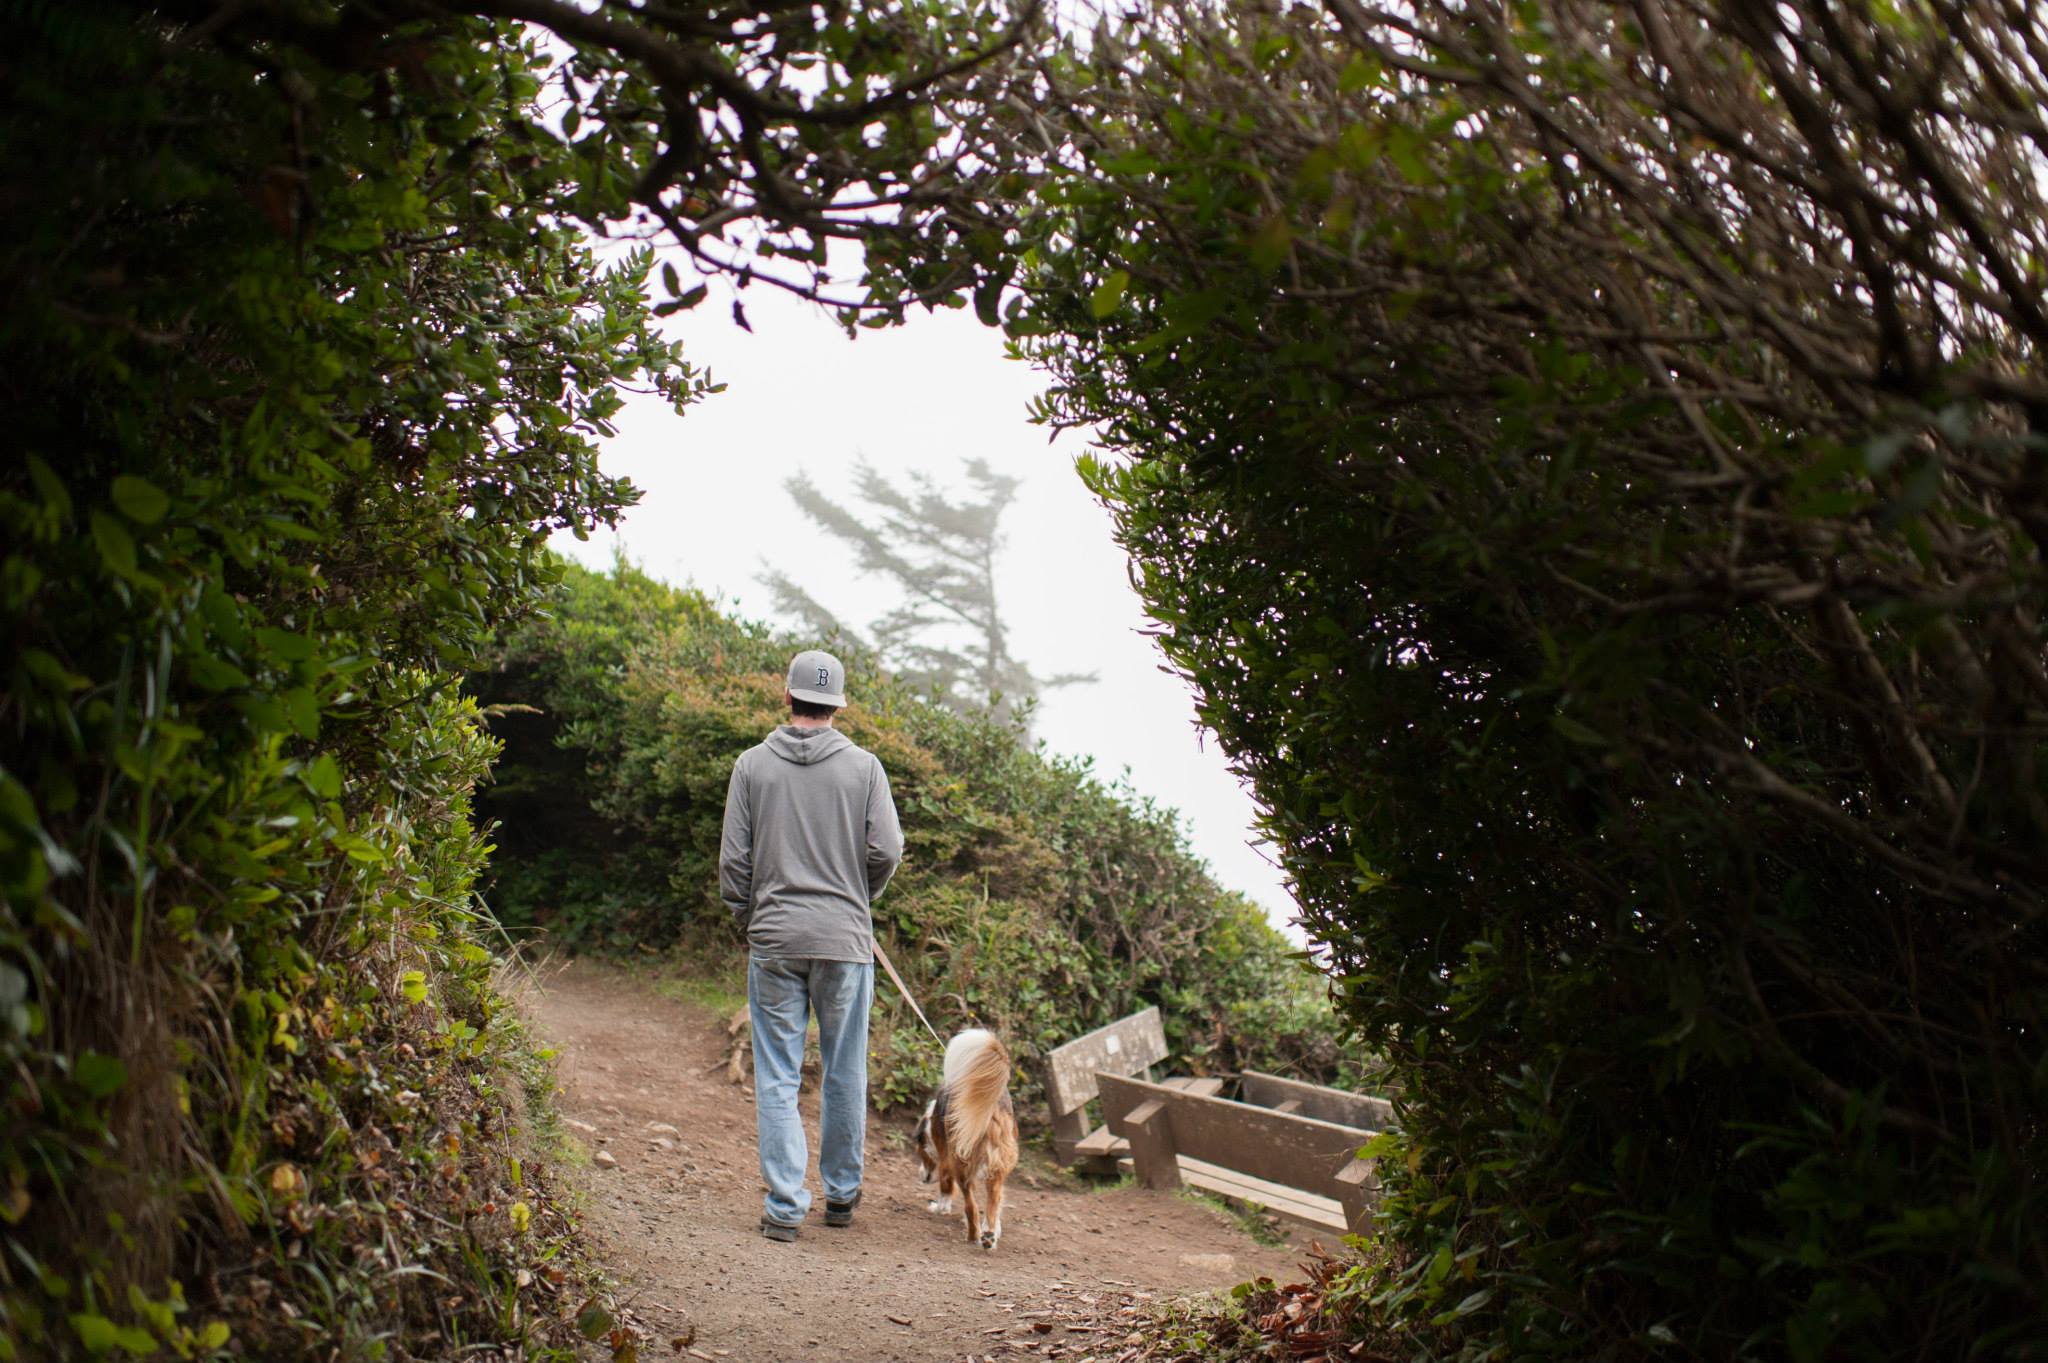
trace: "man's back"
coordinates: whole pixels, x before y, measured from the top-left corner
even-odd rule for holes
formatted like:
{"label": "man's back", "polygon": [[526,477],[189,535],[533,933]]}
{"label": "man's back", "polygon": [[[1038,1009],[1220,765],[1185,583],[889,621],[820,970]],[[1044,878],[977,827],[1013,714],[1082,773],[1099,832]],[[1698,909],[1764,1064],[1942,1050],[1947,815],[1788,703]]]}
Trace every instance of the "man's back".
{"label": "man's back", "polygon": [[720,862],[722,898],[747,929],[751,952],[762,956],[860,962],[872,960],[871,900],[881,892],[901,857],[902,838],[887,778],[879,760],[832,728],[785,725],[739,758],[733,769]]}

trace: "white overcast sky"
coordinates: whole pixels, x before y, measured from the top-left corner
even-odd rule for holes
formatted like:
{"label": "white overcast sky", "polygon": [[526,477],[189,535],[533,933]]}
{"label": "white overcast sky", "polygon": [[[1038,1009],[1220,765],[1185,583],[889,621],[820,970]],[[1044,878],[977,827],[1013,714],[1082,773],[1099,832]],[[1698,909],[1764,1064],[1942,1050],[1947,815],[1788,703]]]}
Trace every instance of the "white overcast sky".
{"label": "white overcast sky", "polygon": [[1016,654],[1040,674],[1095,671],[1100,681],[1050,691],[1042,700],[1033,732],[1055,753],[1093,757],[1098,774],[1113,780],[1127,768],[1133,788],[1183,812],[1190,843],[1222,883],[1257,900],[1275,923],[1286,927],[1294,912],[1277,866],[1254,842],[1252,801],[1227,768],[1219,747],[1196,729],[1192,697],[1140,631],[1148,624],[1107,519],[1072,467],[1085,442],[1077,433],[1053,443],[1026,416],[1040,376],[1003,355],[1001,337],[963,313],[915,316],[906,326],[849,339],[818,309],[763,286],[746,291],[750,335],[732,322],[723,289],[715,285],[705,304],[671,323],[696,364],[730,387],[676,417],[657,398],[633,399],[602,455],[607,472],[627,475],[645,494],[616,533],[601,532],[584,544],[559,534],[554,545],[585,564],[606,568],[618,550],[664,581],[698,586],[751,618],[772,618],[771,596],[756,579],[764,560],[788,573],[837,616],[862,629],[895,600],[889,583],[855,574],[851,552],[800,515],[782,487],[789,475],[806,470],[826,494],[851,506],[851,465],[862,456],[887,476],[926,470],[953,484],[963,459],[977,456],[1023,483],[1004,523],[1007,548],[998,568],[998,591]]}

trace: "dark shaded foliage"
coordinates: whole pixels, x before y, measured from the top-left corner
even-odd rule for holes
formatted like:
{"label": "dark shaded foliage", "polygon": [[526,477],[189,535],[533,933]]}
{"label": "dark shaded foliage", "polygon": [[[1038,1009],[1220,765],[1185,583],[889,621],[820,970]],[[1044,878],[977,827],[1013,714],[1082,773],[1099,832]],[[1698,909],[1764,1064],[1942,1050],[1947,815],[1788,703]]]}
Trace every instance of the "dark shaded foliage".
{"label": "dark shaded foliage", "polygon": [[1098,425],[1111,458],[1090,466],[1172,658],[1265,806],[1349,1019],[1388,1054],[1405,1096],[1406,1137],[1383,1142],[1395,1257],[1353,1286],[1456,1357],[2039,1357],[2048,1332],[2048,1196],[2041,1183],[2048,1090],[2048,804],[2040,533],[2044,318],[2040,14],[2002,4],[1333,4],[1324,9],[1165,4],[1051,72],[1075,151],[1034,239],[1040,265],[1012,328],[1055,377],[1045,419]]}

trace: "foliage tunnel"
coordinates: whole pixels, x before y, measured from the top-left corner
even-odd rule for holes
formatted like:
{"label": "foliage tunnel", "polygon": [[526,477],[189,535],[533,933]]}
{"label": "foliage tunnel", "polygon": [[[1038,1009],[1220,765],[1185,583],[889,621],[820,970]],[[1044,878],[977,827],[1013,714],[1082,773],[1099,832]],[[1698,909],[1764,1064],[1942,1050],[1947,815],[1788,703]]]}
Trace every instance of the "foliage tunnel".
{"label": "foliage tunnel", "polygon": [[[1043,418],[1095,427],[1108,453],[1086,466],[1205,715],[1263,800],[1349,1023],[1396,1068],[1407,1129],[1379,1147],[1390,1198],[1377,1251],[1343,1285],[1366,1328],[1447,1358],[2041,1358],[2048,1335],[2048,1041],[2048,658],[2040,612],[2048,498],[2042,15],[2019,0],[1547,0],[1233,5],[1157,0],[1061,44],[1009,7],[971,0],[742,8],[292,0],[5,0],[0,58],[0,376],[15,454],[0,468],[0,624],[0,1359],[135,1354],[398,1357],[546,1336],[569,1304],[506,1275],[505,1244],[566,1229],[513,1152],[517,1050],[492,995],[472,789],[495,746],[456,687],[556,577],[544,536],[608,521],[631,497],[594,460],[625,382],[687,402],[706,382],[653,327],[649,254],[592,255],[583,233],[666,234],[704,269],[826,297],[850,325],[969,301],[1052,375]],[[1071,850],[1118,870],[1119,837],[1179,876],[1171,839],[1073,774],[1019,767],[1008,734],[885,704],[860,720],[934,818],[918,904],[966,923],[970,896],[1094,913]],[[632,873],[673,893],[703,830],[705,773],[773,710],[761,636],[669,601],[691,628],[619,661],[622,703],[561,718],[669,803],[596,782],[590,809],[660,853]],[[867,274],[842,288],[828,245],[860,241]],[[664,268],[665,314],[706,296]]]}

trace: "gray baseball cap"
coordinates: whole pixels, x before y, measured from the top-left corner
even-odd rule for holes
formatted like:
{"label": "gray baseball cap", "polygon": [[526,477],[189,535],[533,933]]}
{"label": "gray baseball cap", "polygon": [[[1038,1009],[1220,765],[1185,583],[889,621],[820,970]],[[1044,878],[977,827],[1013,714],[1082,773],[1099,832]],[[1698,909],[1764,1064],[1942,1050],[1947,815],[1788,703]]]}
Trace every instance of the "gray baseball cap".
{"label": "gray baseball cap", "polygon": [[844,665],[835,656],[821,650],[806,650],[796,655],[789,666],[786,687],[792,697],[810,703],[842,707],[846,706]]}

